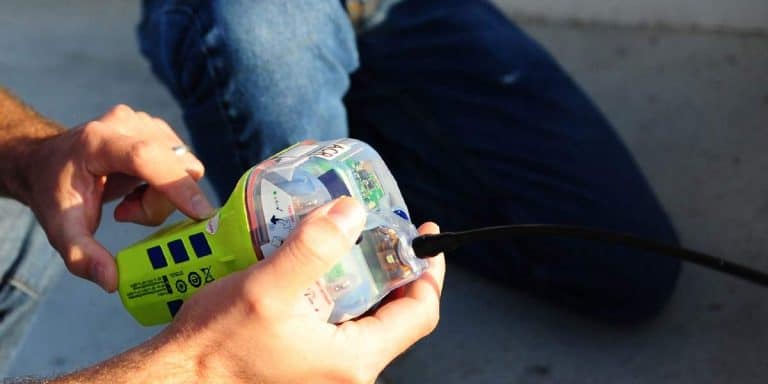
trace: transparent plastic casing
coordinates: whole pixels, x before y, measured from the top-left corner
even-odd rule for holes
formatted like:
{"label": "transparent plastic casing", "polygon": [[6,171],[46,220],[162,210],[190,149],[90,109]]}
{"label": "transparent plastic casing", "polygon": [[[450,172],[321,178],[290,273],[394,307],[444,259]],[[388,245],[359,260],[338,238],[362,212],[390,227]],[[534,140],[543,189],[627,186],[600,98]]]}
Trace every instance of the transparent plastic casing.
{"label": "transparent plastic casing", "polygon": [[335,141],[298,143],[251,169],[246,186],[245,196],[251,235],[258,258],[269,257],[274,253],[304,216],[316,208],[343,195],[354,197],[365,206],[368,214],[364,231],[356,244],[347,255],[317,282],[316,287],[308,290],[306,296],[316,311],[330,322],[336,323],[362,315],[391,291],[418,278],[428,266],[428,262],[416,257],[410,243],[419,234],[410,220],[408,210],[395,181],[382,159],[369,145],[355,139],[343,139]]}

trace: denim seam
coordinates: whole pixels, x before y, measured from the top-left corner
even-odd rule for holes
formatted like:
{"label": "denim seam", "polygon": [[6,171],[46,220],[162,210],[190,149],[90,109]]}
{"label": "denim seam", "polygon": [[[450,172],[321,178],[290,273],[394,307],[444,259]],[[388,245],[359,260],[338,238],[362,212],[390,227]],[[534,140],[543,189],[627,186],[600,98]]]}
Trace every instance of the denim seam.
{"label": "denim seam", "polygon": [[29,296],[35,300],[38,300],[40,296],[40,293],[22,281],[18,279],[14,278],[7,279],[8,284],[25,293]]}
{"label": "denim seam", "polygon": [[[214,86],[214,96],[216,100],[216,105],[219,111],[222,115],[227,127],[232,134],[230,138],[234,148],[238,148],[244,144],[237,139],[237,133],[235,129],[237,125],[232,122],[229,114],[224,107],[224,103],[231,105],[227,100],[224,100],[221,76],[217,75],[215,67],[211,64],[212,56],[207,50],[206,43],[203,38],[205,31],[199,18],[197,12],[187,7],[171,6],[165,6],[159,12],[177,11],[188,14],[193,25],[197,30],[199,38],[198,44],[200,51],[205,59],[205,65],[208,73],[213,80]],[[232,151],[238,163],[243,167],[247,167],[238,151]]]}

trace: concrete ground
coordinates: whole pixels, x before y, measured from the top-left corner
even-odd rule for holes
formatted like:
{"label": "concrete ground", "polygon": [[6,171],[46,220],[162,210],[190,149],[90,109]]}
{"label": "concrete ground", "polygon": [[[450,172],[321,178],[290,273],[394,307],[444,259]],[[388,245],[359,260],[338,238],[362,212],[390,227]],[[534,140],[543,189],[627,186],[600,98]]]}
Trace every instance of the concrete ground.
{"label": "concrete ground", "polygon": [[[673,218],[686,245],[768,270],[768,150],[768,34],[759,32],[710,32],[521,20],[523,27],[540,40],[592,95],[627,142]],[[755,286],[688,265],[667,311],[651,323],[630,328],[610,327],[580,318],[458,270],[448,271],[441,323],[437,331],[398,360],[384,373],[393,382],[490,383],[678,383],[764,383],[768,377],[768,294]],[[182,127],[178,109],[138,55],[133,30],[138,17],[138,4],[124,1],[43,1],[5,0],[0,5],[0,81],[44,114],[69,126],[85,121],[121,101],[165,118],[177,127]],[[116,295],[107,296],[88,283],[66,275],[44,301],[31,332],[13,364],[11,375],[50,375],[93,364],[152,335],[157,329],[139,327],[123,310]],[[117,226],[106,217],[97,236],[114,251],[150,232],[138,226]]]}

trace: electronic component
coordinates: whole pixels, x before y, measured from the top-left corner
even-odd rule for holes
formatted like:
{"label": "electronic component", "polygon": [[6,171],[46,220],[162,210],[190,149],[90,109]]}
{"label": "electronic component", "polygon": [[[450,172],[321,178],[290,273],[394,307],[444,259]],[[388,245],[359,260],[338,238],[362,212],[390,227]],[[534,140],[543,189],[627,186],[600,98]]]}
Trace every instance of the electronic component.
{"label": "electronic component", "polygon": [[339,322],[361,315],[392,290],[417,278],[428,266],[427,262],[416,257],[409,243],[419,234],[408,218],[407,209],[392,176],[378,154],[368,144],[352,139],[342,139],[323,143],[303,142],[285,150],[247,171],[239,181],[229,199],[213,218],[200,222],[187,221],[164,230],[118,253],[119,283],[120,296],[127,310],[143,324],[150,325],[170,321],[186,299],[207,284],[268,257],[277,251],[304,216],[316,208],[340,196],[352,196],[363,203],[368,213],[361,241],[312,287],[307,288],[306,300],[322,318],[330,322]]}

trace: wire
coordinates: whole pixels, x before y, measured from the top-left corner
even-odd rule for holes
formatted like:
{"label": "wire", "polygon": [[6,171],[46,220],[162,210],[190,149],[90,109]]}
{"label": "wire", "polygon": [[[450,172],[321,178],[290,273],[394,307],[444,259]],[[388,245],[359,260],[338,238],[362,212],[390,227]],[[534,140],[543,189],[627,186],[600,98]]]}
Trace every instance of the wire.
{"label": "wire", "polygon": [[575,226],[538,224],[524,224],[481,228],[460,232],[449,232],[433,235],[423,235],[415,238],[411,244],[417,257],[422,258],[430,257],[443,252],[449,252],[465,244],[481,240],[505,240],[511,238],[528,238],[536,236],[551,236],[575,238],[605,242],[623,245],[672,257],[686,261],[755,283],[763,286],[768,287],[768,274],[752,268],[717,257],[712,256],[699,252],[643,238],[630,234],[606,230]]}

